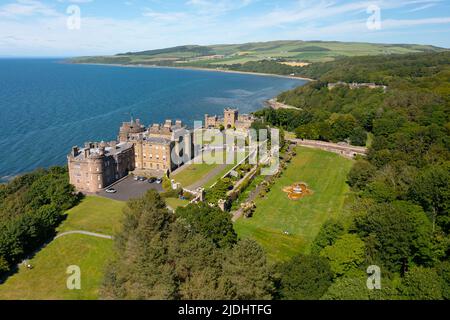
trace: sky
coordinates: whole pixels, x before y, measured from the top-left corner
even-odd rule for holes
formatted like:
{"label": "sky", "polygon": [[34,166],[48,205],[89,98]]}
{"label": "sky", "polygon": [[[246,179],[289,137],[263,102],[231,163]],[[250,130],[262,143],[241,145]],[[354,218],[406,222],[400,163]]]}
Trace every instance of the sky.
{"label": "sky", "polygon": [[193,44],[203,45],[281,40],[309,40],[428,44],[450,48],[450,0],[379,0],[375,1],[359,0],[352,1],[344,0],[0,0],[0,56],[59,57],[93,55],[103,55],[162,48],[180,45]]}

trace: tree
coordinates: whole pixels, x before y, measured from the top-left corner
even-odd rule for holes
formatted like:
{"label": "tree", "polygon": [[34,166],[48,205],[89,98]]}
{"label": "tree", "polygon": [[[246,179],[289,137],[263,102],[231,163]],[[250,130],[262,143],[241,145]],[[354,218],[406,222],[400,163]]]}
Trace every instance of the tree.
{"label": "tree", "polygon": [[349,137],[351,144],[357,146],[365,146],[368,136],[367,132],[361,127],[357,126],[359,127],[355,127]]}
{"label": "tree", "polygon": [[62,220],[62,213],[73,206],[80,200],[80,196],[74,192],[74,187],[69,184],[68,172],[66,167],[53,167],[47,170],[40,169],[16,178],[4,185],[0,189],[0,255],[8,266],[14,265],[53,236],[56,228]]}
{"label": "tree", "polygon": [[[116,238],[115,260],[108,266],[100,296],[107,299],[176,299],[193,300],[204,299],[208,300],[221,299],[270,299],[272,290],[269,271],[263,250],[254,242],[245,240],[234,245],[229,244],[224,248],[216,246],[212,240],[204,235],[208,225],[212,227],[211,221],[201,220],[192,216],[196,208],[192,207],[182,213],[183,217],[177,218],[166,209],[164,202],[156,191],[151,190],[143,198],[129,201],[125,211],[124,228]],[[218,211],[210,211],[205,208],[199,207],[201,211],[211,218]],[[219,217],[219,223],[226,221]]]}
{"label": "tree", "polygon": [[441,281],[438,275],[435,270],[429,268],[419,267],[414,267],[406,273],[399,290],[402,296],[407,299],[412,300],[438,300],[442,299],[442,294]]}
{"label": "tree", "polygon": [[345,234],[337,239],[337,241],[331,246],[327,246],[321,251],[320,255],[328,260],[332,270],[336,276],[341,276],[358,268],[365,260],[365,246],[363,241],[355,234]]}
{"label": "tree", "polygon": [[314,254],[319,254],[322,249],[328,246],[332,246],[340,236],[344,234],[344,227],[340,221],[336,220],[327,220],[322,226],[318,234],[314,240],[311,246],[311,252]]}
{"label": "tree", "polygon": [[291,260],[281,265],[278,270],[281,275],[278,287],[279,295],[281,299],[292,300],[308,300],[319,299],[326,291],[332,282],[333,274],[326,259],[313,255],[308,256],[300,255],[295,257]]}
{"label": "tree", "polygon": [[405,272],[411,263],[425,264],[430,263],[433,259],[433,255],[431,249],[431,224],[422,209],[418,206],[402,201],[397,201],[393,203],[376,204],[370,207],[366,215],[361,216],[355,219],[355,225],[358,232],[362,238],[366,240],[372,238],[371,242],[373,247],[367,249],[377,255],[371,259],[382,261],[391,271],[400,271]]}
{"label": "tree", "polygon": [[423,207],[425,211],[429,213],[433,226],[433,230],[435,230],[435,224],[441,226],[446,233],[450,233],[450,217],[449,213],[450,207],[450,165],[432,166],[420,173],[416,180],[412,185],[410,189],[410,198]]}
{"label": "tree", "polygon": [[264,251],[257,243],[251,240],[246,239],[239,242],[232,249],[228,249],[223,264],[223,281],[228,284],[232,293],[230,298],[234,300],[266,300],[271,299],[274,289],[271,278]]}
{"label": "tree", "polygon": [[176,212],[177,217],[181,218],[186,220],[188,224],[192,226],[196,232],[203,234],[206,238],[211,239],[216,246],[221,248],[233,246],[237,241],[237,235],[235,231],[229,214],[209,205],[203,203],[201,204],[192,204],[186,207],[177,209]]}
{"label": "tree", "polygon": [[357,160],[351,169],[348,175],[348,184],[355,190],[360,190],[364,189],[376,173],[376,168],[369,162],[365,160]]}
{"label": "tree", "polygon": [[437,272],[441,280],[442,295],[444,299],[449,300],[450,300],[450,263],[448,260],[437,265]]}
{"label": "tree", "polygon": [[371,290],[367,288],[367,277],[368,275],[361,271],[359,271],[336,279],[323,296],[321,300],[389,300],[398,299],[398,294],[396,288],[388,278],[382,276],[381,285],[381,289]]}
{"label": "tree", "polygon": [[108,299],[174,299],[177,295],[177,284],[175,268],[173,264],[168,263],[168,245],[167,240],[174,220],[166,208],[164,202],[156,191],[150,190],[142,199],[130,200],[125,210],[125,217],[123,229],[116,239],[116,259],[108,266],[101,292],[102,297]]}
{"label": "tree", "polygon": [[333,135],[333,140],[338,141],[342,141],[348,138],[352,135],[354,129],[357,124],[356,119],[352,115],[348,114],[343,115],[341,114],[334,114],[330,117],[329,122],[330,122]]}
{"label": "tree", "polygon": [[2,256],[0,256],[0,275],[9,271],[9,265],[5,258]]}

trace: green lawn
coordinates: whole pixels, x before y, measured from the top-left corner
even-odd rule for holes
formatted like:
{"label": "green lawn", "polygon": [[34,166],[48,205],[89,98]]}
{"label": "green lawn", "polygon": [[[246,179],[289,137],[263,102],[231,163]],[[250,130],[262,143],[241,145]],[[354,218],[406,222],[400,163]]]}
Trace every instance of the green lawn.
{"label": "green lawn", "polygon": [[[235,166],[235,163],[223,165],[221,164],[209,164],[204,162],[212,162],[210,159],[211,155],[205,154],[203,163],[199,164],[192,164],[188,165],[185,169],[171,177],[173,179],[184,187],[188,187],[197,182],[201,180],[206,178],[203,184],[204,187],[209,187],[213,184]],[[226,160],[226,154],[221,151],[216,154],[211,156],[216,157],[223,157],[223,161],[219,161],[225,164]],[[211,175],[209,179],[207,175]]]}
{"label": "green lawn", "polygon": [[126,203],[96,196],[88,196],[77,206],[67,212],[67,218],[58,229],[59,233],[72,230],[81,230],[104,234],[112,235],[119,231],[121,225],[122,209],[125,207]]}
{"label": "green lawn", "polygon": [[[37,253],[29,262],[34,268],[29,270],[21,266],[17,273],[8,278],[6,282],[0,286],[0,300],[7,299],[29,299],[33,300],[48,299],[97,299],[100,285],[102,280],[105,267],[113,252],[113,240],[98,238],[84,235],[70,234],[57,239],[53,241]],[[93,196],[88,196],[78,206],[68,211],[68,217],[58,229],[58,233],[74,230],[81,230],[112,235],[118,230],[122,216],[122,210],[126,203]],[[67,275],[66,270],[69,265],[78,265],[81,270],[81,290],[67,290],[66,285]]]}
{"label": "green lawn", "polygon": [[183,207],[188,205],[189,203],[189,201],[187,200],[183,200],[176,198],[167,198],[166,200],[165,198],[166,205],[167,205],[173,209],[175,210],[176,209],[179,207]]}
{"label": "green lawn", "polygon": [[180,183],[183,187],[187,187],[193,184],[213,170],[219,165],[213,164],[212,165],[203,163],[201,164],[192,164],[179,173],[172,177],[176,182]]}
{"label": "green lawn", "polygon": [[[349,191],[346,181],[346,177],[352,165],[352,161],[329,152],[305,148],[297,148],[298,153],[283,175],[273,186],[266,198],[257,200],[257,209],[253,218],[249,219],[242,218],[235,223],[235,229],[241,238],[252,238],[259,242],[265,249],[271,261],[285,260],[301,252],[307,252],[312,241],[317,234],[322,224],[329,218],[337,215],[341,212],[346,195]],[[282,190],[285,186],[289,186],[296,182],[307,182],[314,193],[298,201],[291,201]],[[285,231],[289,231],[289,235],[284,235]]]}
{"label": "green lawn", "polygon": [[[6,282],[0,286],[0,300],[15,300],[19,299],[28,300],[77,300],[98,299],[98,292],[103,276],[105,266],[113,251],[113,241],[81,235],[72,234],[55,240],[37,254],[30,262],[34,267],[31,271],[22,266],[20,267],[19,272],[8,278]],[[66,282],[69,275],[66,274],[67,266],[76,265],[80,267],[81,273],[81,290],[68,290],[66,286]]]}

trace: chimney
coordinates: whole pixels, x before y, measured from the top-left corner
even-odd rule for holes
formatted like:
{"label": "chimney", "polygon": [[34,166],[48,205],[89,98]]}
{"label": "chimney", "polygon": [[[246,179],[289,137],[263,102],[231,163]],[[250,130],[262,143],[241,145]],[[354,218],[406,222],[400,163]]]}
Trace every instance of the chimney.
{"label": "chimney", "polygon": [[90,155],[90,148],[85,148],[84,151],[85,158],[88,158]]}

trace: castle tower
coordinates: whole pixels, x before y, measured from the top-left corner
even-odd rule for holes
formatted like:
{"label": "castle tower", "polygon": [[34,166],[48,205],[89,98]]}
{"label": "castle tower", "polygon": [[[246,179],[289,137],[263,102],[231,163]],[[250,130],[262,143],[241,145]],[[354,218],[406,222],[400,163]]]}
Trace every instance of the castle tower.
{"label": "castle tower", "polygon": [[237,109],[225,109],[224,112],[224,127],[228,129],[233,128],[235,127],[236,123],[238,120],[238,114],[239,114]]}

